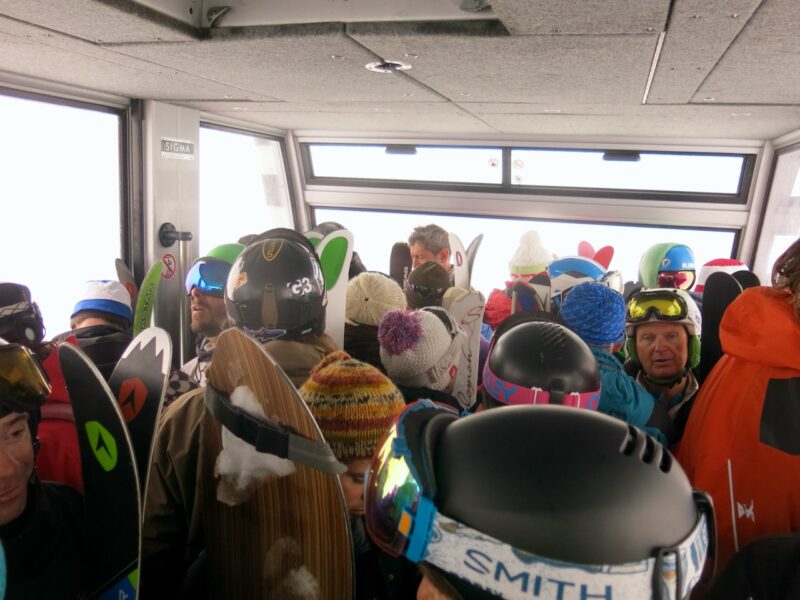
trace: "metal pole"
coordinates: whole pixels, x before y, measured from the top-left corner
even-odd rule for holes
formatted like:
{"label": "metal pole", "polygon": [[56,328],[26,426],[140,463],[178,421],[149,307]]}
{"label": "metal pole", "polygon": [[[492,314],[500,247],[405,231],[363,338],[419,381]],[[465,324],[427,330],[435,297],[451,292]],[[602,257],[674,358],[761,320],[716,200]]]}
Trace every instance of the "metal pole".
{"label": "metal pole", "polygon": [[[186,247],[187,242],[192,241],[192,232],[181,232],[176,230],[172,223],[163,223],[159,230],[159,240],[164,247],[171,247],[177,239],[178,243],[178,256],[176,274],[181,291],[187,270],[186,262],[188,254]],[[187,362],[189,358],[190,334],[189,321],[187,315],[187,301],[181,292],[180,298],[178,316],[178,348],[180,364]]]}

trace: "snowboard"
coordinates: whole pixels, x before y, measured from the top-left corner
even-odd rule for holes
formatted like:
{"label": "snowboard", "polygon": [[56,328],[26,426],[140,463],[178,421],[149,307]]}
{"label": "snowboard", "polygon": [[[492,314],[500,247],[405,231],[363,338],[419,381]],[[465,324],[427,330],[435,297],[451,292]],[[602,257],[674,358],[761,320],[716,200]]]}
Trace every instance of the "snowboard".
{"label": "snowboard", "polygon": [[[216,499],[215,459],[222,448],[222,426],[205,428],[201,443],[209,452],[203,452],[200,468],[204,492],[201,497],[209,570],[209,598],[292,598],[285,590],[286,580],[302,566],[317,584],[319,593],[308,597],[345,599],[353,597],[353,563],[348,514],[338,477],[294,461],[295,473],[260,483],[247,501],[231,506]],[[207,372],[208,385],[221,394],[229,396],[238,386],[247,386],[255,395],[266,415],[304,437],[324,445],[324,439],[304,402],[286,375],[259,343],[238,330],[229,328],[219,336],[213,360]]]}
{"label": "snowboard", "polygon": [[160,257],[150,268],[143,279],[141,287],[139,290],[134,313],[134,317],[132,327],[132,332],[134,337],[149,327],[150,327],[156,298],[157,291],[161,276],[162,264],[162,260]]}
{"label": "snowboard", "polygon": [[702,299],[701,358],[697,373],[698,381],[702,383],[722,356],[723,352],[720,341],[719,330],[722,318],[726,309],[742,292],[742,287],[736,279],[728,273],[717,272],[711,274],[706,281]]}
{"label": "snowboard", "polygon": [[552,307],[551,296],[551,288],[549,275],[545,272],[535,275],[529,282],[531,286],[537,295],[543,311],[550,312]]}
{"label": "snowboard", "polygon": [[515,314],[519,312],[532,310],[539,311],[544,311],[544,303],[540,298],[538,293],[531,283],[521,280],[516,280],[511,287],[511,314]]}
{"label": "snowboard", "polygon": [[115,259],[115,264],[118,280],[126,289],[130,295],[131,299],[131,305],[135,307],[137,298],[138,288],[135,279],[133,275],[125,263],[120,259]]}
{"label": "snowboard", "polygon": [[316,251],[319,257],[327,292],[326,323],[326,332],[336,343],[339,348],[343,347],[346,306],[346,292],[349,268],[353,250],[353,233],[345,229],[339,229],[329,233],[321,239],[317,238],[318,232],[309,232],[304,235],[310,235],[309,240],[316,247]]}
{"label": "snowboard", "polygon": [[109,380],[109,387],[117,399],[121,412],[126,423],[133,448],[143,494],[147,478],[154,432],[162,407],[169,377],[172,354],[171,338],[167,332],[157,327],[150,327],[134,338],[118,362]]}
{"label": "snowboard", "polygon": [[117,401],[100,373],[88,357],[78,348],[69,344],[61,344],[58,348],[58,357],[72,404],[80,451],[83,476],[87,550],[92,568],[87,588],[91,598],[135,598],[138,574],[141,502],[139,480],[132,445]]}
{"label": "snowboard", "polygon": [[455,233],[449,232],[450,255],[453,263],[454,275],[454,286],[459,287],[466,290],[470,289],[470,280],[469,265],[467,259],[466,251],[459,237]]}
{"label": "snowboard", "polygon": [[464,410],[471,410],[475,405],[477,398],[477,384],[478,376],[481,328],[485,306],[485,300],[481,292],[457,287],[451,287],[444,293],[442,306],[455,318],[467,335],[467,340],[462,349],[452,393]]}
{"label": "snowboard", "polygon": [[732,277],[738,281],[743,290],[752,287],[761,286],[760,280],[754,272],[747,270],[733,272]]}
{"label": "snowboard", "polygon": [[391,278],[395,280],[404,291],[407,286],[407,280],[411,270],[412,264],[412,259],[410,253],[410,249],[407,243],[403,242],[398,242],[393,245],[390,256],[390,260],[389,273]]}

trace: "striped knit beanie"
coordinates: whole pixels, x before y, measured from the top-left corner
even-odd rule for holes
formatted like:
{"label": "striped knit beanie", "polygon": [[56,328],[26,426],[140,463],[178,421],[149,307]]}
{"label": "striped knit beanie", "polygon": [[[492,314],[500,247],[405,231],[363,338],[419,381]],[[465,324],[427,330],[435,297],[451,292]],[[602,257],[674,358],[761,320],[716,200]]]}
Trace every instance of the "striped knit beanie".
{"label": "striped knit beanie", "polygon": [[375,367],[354,359],[347,352],[338,351],[328,355],[311,371],[310,376],[299,391],[317,422],[326,440],[339,460],[372,456],[378,443],[382,440],[396,417],[406,407],[403,396],[391,381]]}
{"label": "striped knit beanie", "polygon": [[694,291],[701,294],[704,290],[704,285],[709,276],[713,273],[718,272],[724,272],[733,275],[736,271],[749,270],[747,265],[738,260],[729,258],[718,258],[705,263],[699,272]]}

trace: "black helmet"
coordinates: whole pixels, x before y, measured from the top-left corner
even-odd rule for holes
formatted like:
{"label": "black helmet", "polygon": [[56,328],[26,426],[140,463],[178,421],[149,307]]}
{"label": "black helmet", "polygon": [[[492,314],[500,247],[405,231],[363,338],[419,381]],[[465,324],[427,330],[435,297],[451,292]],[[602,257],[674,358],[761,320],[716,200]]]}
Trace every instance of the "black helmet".
{"label": "black helmet", "polygon": [[0,336],[9,342],[19,343],[30,347],[35,348],[42,342],[45,332],[42,316],[37,304],[32,301],[29,288],[20,284],[5,282],[0,282]]}
{"label": "black helmet", "polygon": [[600,381],[595,358],[586,344],[573,332],[561,324],[541,317],[536,312],[505,321],[497,331],[491,345],[483,372],[483,404],[487,408],[511,404],[566,404],[585,408],[596,409],[599,402]]}
{"label": "black helmet", "polygon": [[[308,333],[321,334],[325,328],[326,293],[324,280],[319,261],[310,244],[302,242],[294,236],[301,235],[291,230],[275,231],[273,236],[262,234],[259,241],[248,246],[238,257],[231,267],[225,290],[225,302],[227,314],[233,325],[243,328],[256,337],[267,339],[283,336],[293,339]],[[283,231],[292,233],[283,235]]]}
{"label": "black helmet", "polygon": [[[408,406],[376,453],[365,492],[368,530],[381,548],[391,548],[416,562],[424,562],[446,577],[464,598],[515,597],[566,597],[601,598],[685,598],[700,577],[708,549],[713,543],[713,510],[706,494],[694,491],[682,469],[669,452],[651,437],[619,420],[598,413],[559,406],[517,406],[459,417],[427,401]],[[664,594],[674,584],[678,594]]]}

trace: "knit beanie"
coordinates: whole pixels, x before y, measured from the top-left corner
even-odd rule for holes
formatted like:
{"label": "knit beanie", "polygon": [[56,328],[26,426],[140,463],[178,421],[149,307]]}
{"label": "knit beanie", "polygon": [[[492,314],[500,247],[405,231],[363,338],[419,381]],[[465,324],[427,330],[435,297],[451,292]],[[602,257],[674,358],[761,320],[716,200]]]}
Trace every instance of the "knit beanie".
{"label": "knit beanie", "polygon": [[[432,308],[411,311],[388,311],[379,325],[378,334],[381,360],[389,377],[399,385],[411,387],[424,387],[444,391],[452,378],[451,370],[456,361],[466,335],[443,308]],[[443,319],[432,311],[441,311],[442,316],[453,321],[455,334],[451,335]]]}
{"label": "knit beanie", "polygon": [[607,346],[621,342],[624,334],[626,306],[623,296],[618,292],[598,282],[584,282],[574,287],[563,301],[560,316],[570,329],[576,333],[587,345],[594,346]]}
{"label": "knit beanie", "polygon": [[407,303],[403,291],[395,281],[383,273],[367,271],[359,274],[348,282],[346,294],[346,318],[348,322],[355,324],[377,326],[385,313],[393,309],[403,309]]}
{"label": "knit beanie", "polygon": [[326,440],[339,460],[372,456],[378,443],[382,440],[396,417],[405,407],[404,398],[393,383],[375,367],[354,359],[344,352],[338,351],[328,355],[312,369],[308,380],[299,388],[299,392],[308,406]]}
{"label": "knit beanie", "polygon": [[554,259],[555,255],[543,246],[537,231],[532,230],[525,233],[520,239],[519,245],[509,263],[510,276],[512,280],[517,278],[530,279],[535,275],[545,270],[546,265]]}
{"label": "knit beanie", "polygon": [[719,272],[724,272],[731,275],[736,272],[744,270],[749,270],[748,266],[740,261],[735,259],[725,258],[718,258],[705,263],[700,270],[694,290],[699,293],[703,292],[705,282],[712,273]]}
{"label": "knit beanie", "polygon": [[448,271],[435,261],[430,260],[409,273],[405,296],[409,308],[416,309],[428,306],[441,306],[444,294],[451,285]]}
{"label": "knit beanie", "polygon": [[132,321],[132,312],[131,297],[124,285],[117,281],[99,280],[95,281],[88,281],[82,299],[77,302],[73,309],[71,317],[82,311],[89,310],[104,312],[123,318],[130,322]]}

